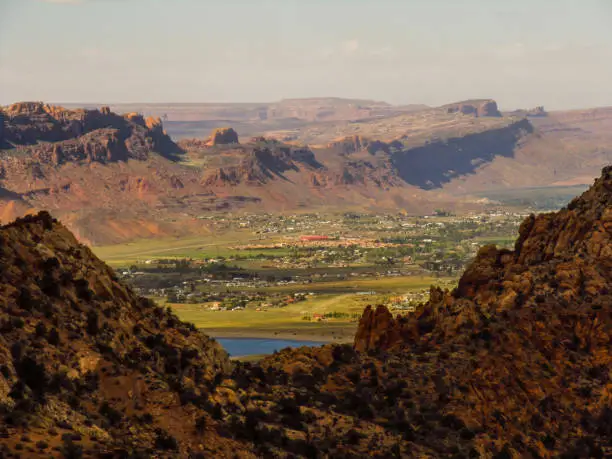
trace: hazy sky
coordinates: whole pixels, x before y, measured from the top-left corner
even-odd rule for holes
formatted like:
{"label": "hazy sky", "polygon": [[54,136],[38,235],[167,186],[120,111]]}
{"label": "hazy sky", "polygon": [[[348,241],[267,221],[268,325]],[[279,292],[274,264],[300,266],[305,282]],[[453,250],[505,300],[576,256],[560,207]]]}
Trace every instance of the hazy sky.
{"label": "hazy sky", "polygon": [[468,98],[495,98],[503,109],[544,105],[550,109],[612,105],[612,0],[70,0],[0,0],[0,104],[23,100],[42,100],[52,102],[262,102],[297,97],[330,96],[376,99],[398,104],[417,103],[436,105]]}

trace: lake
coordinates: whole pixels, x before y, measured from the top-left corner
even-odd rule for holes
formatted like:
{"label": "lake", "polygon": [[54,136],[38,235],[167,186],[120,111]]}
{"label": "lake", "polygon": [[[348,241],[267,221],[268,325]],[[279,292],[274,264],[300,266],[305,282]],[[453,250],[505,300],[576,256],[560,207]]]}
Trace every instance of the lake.
{"label": "lake", "polygon": [[314,346],[320,346],[326,343],[319,342],[276,339],[254,338],[215,338],[232,357],[239,357],[251,355],[267,354],[271,354],[276,351],[289,347]]}

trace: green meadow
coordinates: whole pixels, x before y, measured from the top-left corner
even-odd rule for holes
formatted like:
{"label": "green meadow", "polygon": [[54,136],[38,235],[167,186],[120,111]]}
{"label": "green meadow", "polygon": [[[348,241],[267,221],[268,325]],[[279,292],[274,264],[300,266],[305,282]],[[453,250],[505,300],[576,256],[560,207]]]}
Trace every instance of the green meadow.
{"label": "green meadow", "polygon": [[[288,294],[300,292],[314,292],[314,296],[308,296],[307,300],[281,307],[258,311],[257,308],[249,306],[243,310],[211,311],[208,304],[169,304],[181,319],[192,323],[211,336],[224,337],[242,336],[247,337],[273,337],[343,342],[352,340],[358,319],[366,306],[384,303],[392,296],[426,288],[442,280],[429,277],[397,277],[393,278],[365,279],[325,282],[303,285],[299,284],[267,288],[266,292],[284,292]],[[317,315],[323,316],[333,314],[341,317],[322,320],[316,320]],[[367,295],[362,292],[376,292]]]}

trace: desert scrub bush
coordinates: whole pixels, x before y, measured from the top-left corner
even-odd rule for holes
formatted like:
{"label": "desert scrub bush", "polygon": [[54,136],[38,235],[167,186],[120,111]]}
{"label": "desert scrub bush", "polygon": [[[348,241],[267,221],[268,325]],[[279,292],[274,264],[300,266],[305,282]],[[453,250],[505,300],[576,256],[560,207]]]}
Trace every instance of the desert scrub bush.
{"label": "desert scrub bush", "polygon": [[106,418],[111,425],[115,425],[122,421],[123,417],[121,413],[109,405],[109,403],[105,401],[102,404],[99,409],[99,414]]}
{"label": "desert scrub bush", "polygon": [[166,431],[160,428],[159,427],[156,431],[155,447],[164,450],[169,450],[178,451],[179,447],[177,440],[171,435]]}

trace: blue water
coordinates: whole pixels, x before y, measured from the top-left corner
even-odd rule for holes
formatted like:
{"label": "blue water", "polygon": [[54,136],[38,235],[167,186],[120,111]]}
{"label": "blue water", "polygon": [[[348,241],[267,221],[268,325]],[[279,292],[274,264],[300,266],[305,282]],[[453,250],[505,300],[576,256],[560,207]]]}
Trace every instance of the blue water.
{"label": "blue water", "polygon": [[230,355],[234,357],[251,355],[266,354],[270,354],[276,351],[289,347],[314,346],[319,346],[325,344],[320,342],[276,339],[254,338],[217,338],[216,341],[218,341]]}

